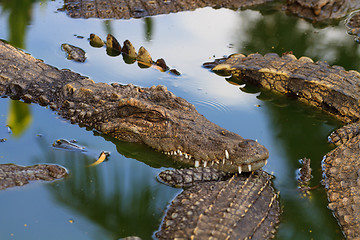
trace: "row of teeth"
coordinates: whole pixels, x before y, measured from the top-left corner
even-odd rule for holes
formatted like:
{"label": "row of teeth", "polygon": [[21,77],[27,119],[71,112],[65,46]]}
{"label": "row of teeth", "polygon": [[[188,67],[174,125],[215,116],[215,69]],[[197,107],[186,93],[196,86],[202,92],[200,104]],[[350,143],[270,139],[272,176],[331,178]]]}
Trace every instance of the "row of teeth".
{"label": "row of teeth", "polygon": [[187,153],[184,153],[179,149],[175,151],[163,152],[168,155],[171,155],[178,156],[176,155],[183,156],[185,157],[183,158],[190,159],[193,157],[191,155]]}
{"label": "row of teeth", "polygon": [[[179,149],[175,151],[163,152],[168,155],[172,155],[177,156],[177,155],[182,156],[184,156],[184,158],[191,159],[192,157],[191,155],[187,153],[184,153]],[[225,150],[225,158],[221,161],[223,161],[223,164],[225,164],[225,159],[229,160],[229,154],[227,150]],[[199,161],[194,161],[196,166],[196,162],[198,162],[198,166],[199,165]],[[205,161],[204,165],[206,165],[208,163]],[[205,167],[207,166],[203,166]]]}
{"label": "row of teeth", "polygon": [[[180,156],[184,156],[184,158],[189,159],[193,158],[192,157],[191,155],[187,153],[184,153],[179,149],[175,151],[165,152],[165,154],[169,155]],[[229,158],[229,154],[227,150],[225,150],[225,158],[222,159],[222,164],[224,165],[226,160],[230,159]],[[201,161],[197,160],[195,162],[195,168],[200,167],[200,162]],[[242,166],[238,166],[238,173],[241,174],[243,170],[243,168]],[[253,171],[252,170],[252,168],[251,164],[248,164],[247,167],[249,172]],[[208,161],[204,161],[203,163],[203,167],[207,167],[208,163]],[[211,161],[211,166],[213,166],[215,162],[218,163],[220,162],[216,160],[215,161]],[[266,163],[265,164],[266,166]]]}

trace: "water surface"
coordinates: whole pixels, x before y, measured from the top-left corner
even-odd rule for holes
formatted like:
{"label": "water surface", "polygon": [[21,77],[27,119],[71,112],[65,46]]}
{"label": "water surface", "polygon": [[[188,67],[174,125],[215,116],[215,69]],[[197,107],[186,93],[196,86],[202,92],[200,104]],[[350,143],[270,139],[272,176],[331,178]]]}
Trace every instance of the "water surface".
{"label": "water surface", "polygon": [[[250,10],[240,11],[206,8],[193,11],[130,20],[72,19],[58,9],[62,7],[62,1],[4,1],[0,2],[0,37],[58,68],[67,68],[91,78],[97,82],[132,84],[147,87],[160,84],[194,104],[198,111],[217,124],[246,138],[256,139],[270,150],[270,158],[264,169],[275,176],[274,185],[279,192],[283,211],[277,239],[342,239],[341,231],[327,206],[326,194],[322,186],[311,192],[309,197],[297,191],[296,172],[300,166],[299,159],[306,157],[311,158],[314,178],[310,181],[312,186],[318,185],[322,177],[320,164],[323,156],[333,148],[326,141],[327,135],[341,124],[326,114],[293,100],[241,84],[232,79],[225,79],[201,67],[202,63],[237,52],[246,54],[275,52],[279,54],[291,51],[298,57],[305,55],[317,60],[321,59],[351,69],[359,70],[359,47],[347,33],[343,22],[324,28],[316,28],[304,20],[289,16],[275,10]],[[7,99],[0,99],[0,136],[9,139],[4,143],[0,143],[0,162],[27,165],[39,163],[54,163],[64,165],[69,171],[69,176],[64,180],[51,183],[33,183],[21,188],[8,189],[0,192],[0,239],[117,239],[133,235],[150,240],[158,227],[168,204],[180,191],[156,182],[156,175],[164,168],[177,167],[164,156],[144,146],[120,142],[87,129],[71,124],[46,108]],[[121,57],[109,57],[104,48],[92,48],[87,39],[90,33],[95,33],[104,39],[109,32],[122,42],[128,38],[137,49],[143,45],[155,59],[163,57],[169,66],[181,72],[181,76],[175,76],[152,69],[141,69],[135,64],[126,64]],[[91,154],[56,150],[50,146],[59,138],[76,139],[77,143],[91,149]],[[64,42],[81,47],[86,51],[88,59],[85,63],[76,63],[67,59],[60,46]],[[95,167],[88,167],[102,150],[111,151],[109,160]],[[11,121],[13,134],[8,133],[6,126]],[[20,118],[12,117],[21,114]]]}

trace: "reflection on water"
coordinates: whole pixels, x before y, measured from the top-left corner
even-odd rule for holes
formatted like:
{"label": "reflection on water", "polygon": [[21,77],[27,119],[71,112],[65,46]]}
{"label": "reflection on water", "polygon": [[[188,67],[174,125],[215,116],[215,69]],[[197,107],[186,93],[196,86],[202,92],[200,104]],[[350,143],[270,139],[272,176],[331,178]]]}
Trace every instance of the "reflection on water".
{"label": "reflection on water", "polygon": [[[328,209],[323,187],[312,192],[310,198],[304,198],[297,190],[295,171],[300,167],[298,160],[304,157],[311,158],[314,178],[310,181],[312,186],[318,184],[321,179],[320,159],[332,148],[326,142],[326,135],[340,124],[327,115],[285,97],[271,94],[249,86],[229,84],[222,78],[200,67],[203,62],[238,51],[246,54],[274,52],[280,54],[290,50],[298,57],[306,55],[351,69],[360,69],[354,62],[359,62],[359,46],[345,34],[345,29],[341,24],[322,29],[315,28],[305,21],[277,12],[240,11],[205,9],[142,19],[123,20],[71,19],[56,11],[64,2],[49,2],[40,9],[39,1],[6,1],[2,0],[0,7],[0,36],[17,46],[25,48],[34,55],[59,68],[68,68],[91,77],[96,81],[130,83],[145,86],[163,84],[176,94],[194,103],[200,112],[214,122],[247,138],[257,139],[270,150],[270,158],[265,170],[275,175],[274,183],[279,192],[284,211],[277,239],[341,239],[340,229]],[[32,116],[33,121],[17,140],[10,135],[8,142],[0,143],[0,161],[27,165],[39,162],[50,162],[63,165],[69,169],[70,175],[66,180],[51,184],[31,184],[24,188],[0,192],[0,239],[7,239],[12,235],[19,238],[36,239],[51,233],[51,239],[114,239],[131,235],[137,235],[149,240],[157,228],[167,204],[178,190],[157,183],[155,177],[160,167],[180,167],[161,154],[138,144],[124,143],[79,127],[59,118],[49,110],[34,105],[26,116]],[[103,36],[111,33],[120,41],[130,39],[137,47],[142,45],[154,55],[162,57],[183,74],[179,78],[149,69],[144,71],[136,66],[124,63],[121,58],[107,56],[105,50],[91,48],[87,41],[74,36],[87,36],[93,32]],[[96,160],[91,155],[55,150],[49,146],[58,138],[77,139],[80,144],[99,151],[106,150],[112,153],[109,160],[95,167],[86,167]],[[88,61],[82,65],[67,61],[60,49],[60,45],[65,42],[78,46],[87,51]],[[15,110],[10,110],[9,99],[0,99],[0,124],[6,126],[6,120]]]}
{"label": "reflection on water", "polygon": [[145,39],[148,41],[151,41],[152,40],[153,28],[153,19],[150,17],[146,17],[148,18],[144,18],[145,35]]}
{"label": "reflection on water", "polygon": [[7,123],[7,124],[11,129],[15,137],[20,137],[24,132],[28,128],[32,121],[32,117],[30,109],[30,105],[19,101],[10,101],[10,105],[8,114]]}
{"label": "reflection on water", "polygon": [[2,5],[2,11],[8,13],[9,13],[8,21],[9,31],[10,32],[9,37],[7,40],[16,47],[25,48],[25,39],[27,28],[31,21],[32,17],[32,6],[37,0],[0,0],[0,4]]}
{"label": "reflection on water", "polygon": [[[93,160],[86,155],[76,152],[65,151],[59,154],[49,149],[46,142],[38,141],[44,151],[43,156],[52,163],[61,164],[70,170],[70,175],[66,180],[56,185],[50,185],[49,188],[53,196],[60,204],[71,208],[76,212],[88,218],[102,228],[107,234],[110,239],[116,239],[127,236],[136,235],[147,239],[157,227],[159,225],[162,213],[155,199],[161,199],[163,194],[147,180],[153,177],[150,172],[132,165],[110,168],[104,163],[95,167],[87,167]],[[111,159],[111,161],[116,161],[116,159]]]}
{"label": "reflection on water", "polygon": [[[342,25],[335,27],[328,27],[325,32],[324,29],[317,29],[304,20],[299,18],[286,16],[283,12],[278,12],[267,15],[263,18],[260,18],[248,24],[245,30],[247,36],[251,36],[251,38],[245,38],[239,37],[241,40],[237,45],[238,52],[249,54],[257,52],[263,54],[273,52],[281,55],[286,52],[292,52],[296,57],[307,56],[315,61],[319,60],[326,61],[331,65],[339,65],[344,67],[349,70],[353,69],[360,70],[358,63],[360,59],[359,52],[359,47],[346,33],[346,28]],[[241,21],[244,22],[244,17],[240,17]]]}

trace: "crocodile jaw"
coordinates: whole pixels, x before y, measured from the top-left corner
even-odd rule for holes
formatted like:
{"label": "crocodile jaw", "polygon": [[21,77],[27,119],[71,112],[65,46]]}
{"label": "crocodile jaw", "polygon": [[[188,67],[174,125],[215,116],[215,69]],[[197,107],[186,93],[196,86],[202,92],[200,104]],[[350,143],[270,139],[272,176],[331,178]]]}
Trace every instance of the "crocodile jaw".
{"label": "crocodile jaw", "polygon": [[[187,152],[183,151],[179,148],[178,149],[164,152],[164,154],[168,155],[176,161],[182,162],[190,165],[194,167],[208,167],[215,168],[222,171],[236,173],[249,172],[257,170],[261,168],[267,164],[267,159],[269,155],[268,150],[263,146],[255,141],[246,139],[243,142],[239,143],[239,147],[231,150],[226,149],[222,151],[222,154],[217,154],[220,157],[210,158],[211,157],[204,158],[198,157],[194,157],[194,155]],[[216,156],[216,153],[211,155]]]}

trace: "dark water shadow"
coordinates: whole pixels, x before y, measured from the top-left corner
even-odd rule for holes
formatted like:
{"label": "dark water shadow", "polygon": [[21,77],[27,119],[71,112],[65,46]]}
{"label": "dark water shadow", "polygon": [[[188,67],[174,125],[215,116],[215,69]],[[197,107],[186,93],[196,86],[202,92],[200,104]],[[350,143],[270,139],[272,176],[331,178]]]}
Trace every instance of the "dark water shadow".
{"label": "dark water shadow", "polygon": [[[80,214],[98,225],[106,232],[109,239],[117,239],[123,237],[135,235],[147,240],[159,226],[165,205],[171,197],[173,193],[168,191],[161,191],[162,187],[155,184],[155,175],[150,168],[141,166],[137,163],[126,162],[122,159],[117,159],[111,156],[109,161],[94,167],[88,167],[94,160],[94,159],[78,151],[77,152],[56,150],[49,148],[49,143],[43,138],[38,138],[39,145],[43,151],[41,159],[34,159],[35,162],[41,162],[45,159],[50,163],[60,164],[66,167],[69,171],[69,176],[63,181],[47,186],[54,200]],[[139,144],[135,144],[123,143],[112,140],[116,144],[120,154],[122,154],[128,158],[134,158],[139,161],[143,161],[147,164],[153,167],[162,167],[161,162],[167,162],[163,159],[159,160],[160,153],[151,150]]]}

